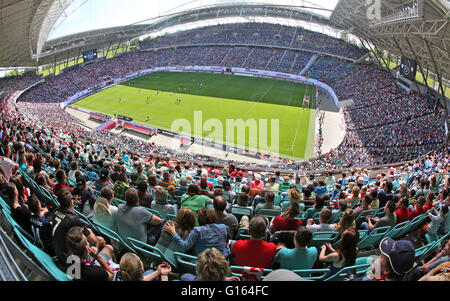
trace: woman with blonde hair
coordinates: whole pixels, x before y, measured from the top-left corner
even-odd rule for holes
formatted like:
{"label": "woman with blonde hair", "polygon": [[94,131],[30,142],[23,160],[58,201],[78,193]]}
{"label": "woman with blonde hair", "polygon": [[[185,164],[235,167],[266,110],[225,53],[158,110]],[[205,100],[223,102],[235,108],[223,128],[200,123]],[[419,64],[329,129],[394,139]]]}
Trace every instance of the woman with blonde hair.
{"label": "woman with blonde hair", "polygon": [[346,230],[351,227],[356,227],[355,220],[355,215],[353,210],[351,209],[347,209],[343,214],[335,229],[336,232],[340,232],[338,233],[341,234]]}
{"label": "woman with blonde hair", "polygon": [[347,198],[347,202],[349,207],[352,208],[354,208],[358,203],[361,200],[360,195],[360,189],[359,187],[355,185],[352,189],[351,191],[352,191],[351,197]]}
{"label": "woman with blonde hair", "polygon": [[229,264],[223,254],[215,248],[208,248],[198,255],[196,262],[196,275],[190,274],[185,274],[181,277],[181,281],[238,281],[241,280],[237,277],[228,277],[229,272]]}
{"label": "woman with blonde hair", "polygon": [[168,281],[168,276],[171,271],[171,267],[168,263],[164,262],[158,266],[157,271],[149,270],[144,273],[144,268],[143,264],[141,260],[136,254],[132,253],[127,253],[122,256],[120,263],[120,268],[115,274],[112,281],[150,281],[159,280],[157,279],[159,276],[161,281]]}

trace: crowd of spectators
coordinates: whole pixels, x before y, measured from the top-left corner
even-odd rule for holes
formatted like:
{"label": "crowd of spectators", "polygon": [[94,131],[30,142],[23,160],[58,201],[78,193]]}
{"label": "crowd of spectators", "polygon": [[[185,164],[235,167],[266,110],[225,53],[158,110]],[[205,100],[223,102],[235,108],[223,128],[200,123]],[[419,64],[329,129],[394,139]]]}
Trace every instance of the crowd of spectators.
{"label": "crowd of spectators", "polygon": [[296,27],[272,24],[256,23],[245,23],[241,24],[229,24],[204,27],[166,35],[152,39],[146,40],[140,43],[141,49],[151,49],[172,46],[191,45],[224,44],[233,44],[258,45],[284,47],[322,52],[349,58],[352,59],[358,59],[364,55],[366,51],[344,41],[327,35]]}

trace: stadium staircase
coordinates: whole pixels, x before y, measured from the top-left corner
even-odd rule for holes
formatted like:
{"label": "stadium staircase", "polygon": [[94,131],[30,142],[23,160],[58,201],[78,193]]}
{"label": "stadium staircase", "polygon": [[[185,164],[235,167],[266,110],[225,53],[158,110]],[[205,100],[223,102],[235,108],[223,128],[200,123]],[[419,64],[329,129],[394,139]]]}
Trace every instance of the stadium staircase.
{"label": "stadium staircase", "polygon": [[299,74],[303,76],[304,76],[309,69],[313,66],[317,59],[318,59],[319,55],[315,54],[314,54],[308,62],[307,64]]}
{"label": "stadium staircase", "polygon": [[225,63],[227,58],[231,52],[234,48],[232,47],[231,46],[222,60],[220,64],[220,66],[224,66]]}

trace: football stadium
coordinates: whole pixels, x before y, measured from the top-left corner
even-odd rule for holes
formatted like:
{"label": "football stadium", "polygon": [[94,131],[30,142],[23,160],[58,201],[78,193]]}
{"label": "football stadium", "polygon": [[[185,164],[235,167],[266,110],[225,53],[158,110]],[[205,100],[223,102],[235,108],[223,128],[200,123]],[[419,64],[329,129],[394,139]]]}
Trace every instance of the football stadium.
{"label": "football stadium", "polygon": [[[201,296],[204,291],[188,285],[194,281],[211,281],[227,283],[219,295],[275,296],[274,292],[266,290],[270,282],[310,281],[326,285],[330,281],[348,282],[399,281],[417,282],[450,280],[450,149],[449,138],[450,72],[450,3],[445,0],[268,0],[260,1],[204,0],[129,1],[107,0],[0,0],[0,281],[59,281],[69,283],[81,281],[140,281],[177,283],[173,296]],[[252,281],[251,286],[239,287],[242,281]]]}

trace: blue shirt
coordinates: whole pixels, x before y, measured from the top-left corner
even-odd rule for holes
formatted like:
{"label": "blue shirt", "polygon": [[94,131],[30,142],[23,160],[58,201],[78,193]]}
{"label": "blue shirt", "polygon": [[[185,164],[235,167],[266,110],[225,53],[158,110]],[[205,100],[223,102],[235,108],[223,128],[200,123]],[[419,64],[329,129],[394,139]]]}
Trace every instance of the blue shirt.
{"label": "blue shirt", "polygon": [[[305,249],[288,249],[286,248],[282,249],[277,253],[276,258],[279,263],[281,269],[295,270],[306,269],[311,269],[316,261],[318,256],[317,248],[313,247],[310,247]],[[307,276],[308,272],[307,274],[303,276]]]}
{"label": "blue shirt", "polygon": [[193,248],[192,253],[194,256],[198,256],[200,253],[209,248],[215,248],[223,253],[224,257],[228,257],[230,253],[230,249],[227,245],[227,230],[225,225],[221,224],[209,224],[207,225],[194,227],[194,228],[186,239],[187,240],[183,240],[176,232],[173,236],[173,241],[177,246],[185,251]]}

